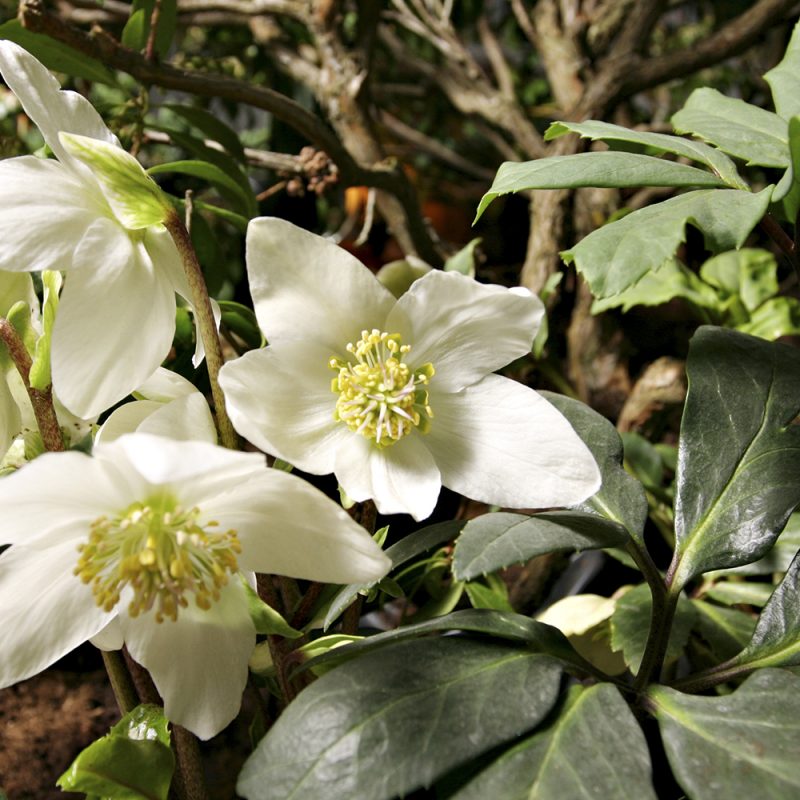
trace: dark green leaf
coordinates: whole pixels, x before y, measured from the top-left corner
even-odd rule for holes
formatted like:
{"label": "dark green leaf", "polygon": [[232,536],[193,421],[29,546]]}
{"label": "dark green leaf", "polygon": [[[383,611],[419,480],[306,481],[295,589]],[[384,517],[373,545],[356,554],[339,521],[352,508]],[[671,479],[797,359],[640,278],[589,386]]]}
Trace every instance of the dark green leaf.
{"label": "dark green leaf", "polygon": [[616,429],[608,420],[581,402],[551,392],[541,392],[543,396],[565,416],[581,439],[586,443],[597,461],[602,477],[602,487],[593,497],[578,506],[577,510],[598,514],[625,527],[629,535],[639,544],[643,544],[642,536],[648,512],[647,500],[642,485],[622,468],[623,452],[622,441]]}
{"label": "dark green leaf", "polygon": [[674,256],[679,245],[685,241],[685,227],[688,222],[704,233],[706,247],[713,252],[738,248],[743,244],[750,232],[765,214],[770,201],[772,187],[757,194],[734,190],[704,190],[692,191],[636,211],[591,233],[574,247],[561,254],[566,263],[574,263],[589,284],[594,296],[604,298],[617,294],[631,287],[650,271],[657,270]]}
{"label": "dark green leaf", "polygon": [[693,134],[718,147],[725,152],[750,164],[786,168],[789,164],[786,121],[775,114],[735,98],[730,98],[711,88],[700,88],[692,93],[683,109],[674,114],[671,121],[676,132]]}
{"label": "dark green leaf", "polygon": [[770,86],[776,110],[781,117],[787,120],[796,115],[800,114],[800,82],[798,78],[800,71],[800,24],[796,24],[787,49],[781,62],[764,75],[764,79]]}
{"label": "dark green leaf", "polygon": [[174,767],[174,758],[170,747],[166,720],[161,709],[154,706],[138,706],[113,727],[110,733],[85,748],[56,783],[64,790],[82,792],[116,800],[166,800]]}
{"label": "dark green leaf", "polygon": [[55,40],[43,34],[34,33],[24,28],[16,18],[0,24],[0,38],[14,42],[24,48],[49,69],[77,77],[110,85],[116,85],[115,75],[100,62],[61,42]]}
{"label": "dark green leaf", "polygon": [[236,180],[214,164],[196,160],[185,160],[156,165],[147,170],[150,176],[171,173],[179,173],[199,178],[212,184],[228,199],[235,203],[239,211],[253,218],[257,213],[257,207],[252,192],[245,192]]}
{"label": "dark green leaf", "polygon": [[[455,538],[464,526],[465,521],[450,521],[427,526],[407,536],[386,550],[386,554],[392,561],[392,570],[409,561],[419,555],[451,541]],[[346,585],[333,599],[323,622],[323,629],[326,630],[355,599],[360,592],[364,592],[373,587],[375,583]]]}
{"label": "dark green leaf", "polygon": [[304,667],[340,660],[345,660],[399,641],[423,637],[433,633],[457,631],[481,634],[494,638],[523,643],[532,651],[550,655],[560,660],[563,664],[584,672],[591,672],[591,666],[576,653],[566,638],[557,628],[515,613],[485,609],[464,609],[365,638],[351,645],[340,647],[308,663]]}
{"label": "dark green leaf", "polygon": [[790,164],[781,180],[773,193],[773,201],[782,200],[784,212],[789,221],[794,223],[800,211],[800,116],[794,116],[789,121],[789,140]]}
{"label": "dark green leaf", "polygon": [[264,339],[257,322],[254,312],[248,307],[234,301],[218,301],[222,316],[222,324],[242,339],[250,349],[257,349],[264,345]]}
{"label": "dark green leaf", "polygon": [[535,556],[559,550],[581,550],[623,546],[630,539],[623,525],[590,513],[570,511],[557,511],[532,516],[503,512],[486,514],[469,521],[456,542],[453,565],[454,574],[458,580],[469,580],[515,563],[524,562]]}
{"label": "dark green leaf", "polygon": [[654,157],[633,153],[607,151],[582,153],[565,156],[554,156],[527,162],[505,162],[500,166],[491,187],[481,200],[476,215],[476,220],[496,197],[508,193],[536,189],[603,187],[669,186],[678,187],[725,187],[725,182],[711,172]]}
{"label": "dark green leaf", "polygon": [[775,590],[759,616],[752,639],[733,662],[738,665],[744,664],[761,667],[766,666],[772,667],[800,665],[800,552],[794,559],[782,581]]}
{"label": "dark green leaf", "polygon": [[728,570],[711,573],[707,576],[712,579],[725,574],[756,575],[769,575],[780,572],[786,572],[800,547],[800,513],[794,513],[775,543],[765,556],[757,561]]}
{"label": "dark green leaf", "polygon": [[[627,592],[617,600],[615,611],[611,618],[611,646],[614,651],[622,651],[625,661],[632,673],[636,674],[639,669],[649,633],[652,611],[652,599],[649,587],[644,583]],[[695,620],[695,610],[688,599],[681,597],[678,603],[667,648],[666,661],[670,662],[679,657],[683,651]]]}
{"label": "dark green leaf", "polygon": [[651,781],[651,762],[645,738],[636,720],[617,689],[612,684],[601,684],[589,688],[573,687],[567,702],[551,725],[507,751],[454,796],[451,800],[486,800],[491,797],[506,800],[553,800],[557,798],[581,798],[587,800],[656,800]]}
{"label": "dark green leaf", "polygon": [[628,431],[621,434],[624,447],[624,455],[625,463],[632,473],[648,488],[660,488],[664,475],[664,467],[661,455],[654,445],[638,433]]}
{"label": "dark green leaf", "polygon": [[731,567],[755,561],[770,549],[800,499],[800,428],[790,424],[800,408],[800,351],[720,328],[701,327],[691,341],[687,365],[689,388],[681,428],[675,521],[676,551],[673,563],[673,588],[683,587],[690,578],[709,570]]}
{"label": "dark green leaf", "polygon": [[692,800],[714,800],[751,797],[766,800],[785,800],[800,796],[800,680],[786,670],[759,670],[732,694],[718,697],[691,696],[665,687],[652,686],[649,690],[669,761],[676,778]]}
{"label": "dark green leaf", "polygon": [[551,140],[570,132],[574,132],[586,138],[614,143],[634,144],[661,153],[670,153],[688,158],[703,164],[711,169],[732,188],[748,190],[749,186],[739,176],[734,163],[729,157],[719,150],[703,143],[672,135],[634,130],[601,121],[589,120],[582,122],[561,121],[552,123],[545,133],[545,140]]}
{"label": "dark green leaf", "polygon": [[366,655],[327,673],[300,694],[278,720],[243,767],[236,790],[248,800],[323,798],[327,800],[387,800],[430,784],[447,771],[535,727],[551,709],[558,695],[561,668],[552,659],[518,647],[448,637],[406,642]]}
{"label": "dark green leaf", "polygon": [[200,131],[206,137],[217,142],[222,146],[241,163],[245,162],[244,149],[235,131],[213,114],[201,107],[172,104],[166,104],[164,107],[181,117]]}
{"label": "dark green leaf", "polygon": [[741,611],[735,609],[723,608],[701,600],[691,600],[696,612],[695,630],[708,644],[712,652],[720,662],[726,660],[739,652],[751,638],[755,623],[755,618]]}

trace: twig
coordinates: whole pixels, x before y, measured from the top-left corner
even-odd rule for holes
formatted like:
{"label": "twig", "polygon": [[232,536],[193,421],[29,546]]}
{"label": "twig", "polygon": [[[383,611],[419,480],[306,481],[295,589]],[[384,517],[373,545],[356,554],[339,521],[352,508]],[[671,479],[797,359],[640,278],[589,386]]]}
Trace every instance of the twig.
{"label": "twig", "polygon": [[153,8],[150,18],[150,27],[145,49],[145,60],[152,62],[157,60],[156,41],[161,11],[161,4],[162,0],[154,0]]}

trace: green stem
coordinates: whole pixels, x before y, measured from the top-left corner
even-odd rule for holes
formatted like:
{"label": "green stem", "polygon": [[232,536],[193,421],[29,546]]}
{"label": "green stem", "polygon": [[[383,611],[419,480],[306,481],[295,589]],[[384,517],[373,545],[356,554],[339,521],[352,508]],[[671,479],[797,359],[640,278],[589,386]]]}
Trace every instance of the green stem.
{"label": "green stem", "polygon": [[44,447],[50,452],[57,452],[65,449],[62,435],[52,400],[52,390],[50,386],[43,390],[33,389],[30,384],[29,377],[32,361],[30,356],[22,340],[14,327],[7,319],[0,317],[0,338],[3,342],[22,379],[31,402]]}
{"label": "green stem", "polygon": [[736,678],[754,670],[756,666],[752,664],[746,665],[730,665],[722,664],[710,669],[683,678],[670,684],[672,688],[689,693],[700,693],[720,684]]}
{"label": "green stem", "polygon": [[103,660],[120,712],[124,715],[128,713],[139,704],[139,698],[133,681],[120,651],[102,651]]}
{"label": "green stem", "polygon": [[172,724],[172,736],[175,748],[177,767],[173,783],[176,793],[181,800],[209,800],[209,796],[205,781],[202,759],[197,739],[192,733],[181,726]]}
{"label": "green stem", "polygon": [[216,415],[216,419],[221,445],[236,450],[238,446],[236,433],[226,412],[225,399],[218,381],[218,377],[223,361],[221,345],[206,284],[187,229],[177,213],[173,210],[163,223],[173,238],[183,263],[192,298],[192,302],[201,337],[205,350],[205,355]]}

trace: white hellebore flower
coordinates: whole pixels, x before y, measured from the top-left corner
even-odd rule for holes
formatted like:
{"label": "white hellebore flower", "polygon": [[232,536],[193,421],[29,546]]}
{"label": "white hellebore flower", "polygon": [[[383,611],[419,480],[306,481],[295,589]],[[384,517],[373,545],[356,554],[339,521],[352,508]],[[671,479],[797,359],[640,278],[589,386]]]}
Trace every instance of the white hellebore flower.
{"label": "white hellebore flower", "polygon": [[262,218],[251,221],[247,233],[247,270],[257,318],[270,345],[226,364],[219,375],[234,427],[254,444],[312,474],[335,473],[345,492],[357,502],[373,498],[382,514],[408,512],[419,521],[432,513],[442,484],[473,499],[509,507],[534,508],[573,505],[592,495],[600,486],[599,470],[591,454],[563,416],[536,392],[514,381],[490,373],[529,351],[544,310],[540,300],[525,290],[482,285],[462,275],[434,270],[420,279],[397,301],[357,259],[332,243],[279,219]]}
{"label": "white hellebore flower", "polygon": [[0,161],[0,269],[17,271],[64,270],[67,274],[53,334],[52,372],[54,388],[67,409],[84,418],[95,416],[139,386],[167,356],[175,330],[175,292],[188,300],[190,295],[177,249],[161,222],[165,219],[167,201],[136,160],[122,149],[89,101],[72,91],[62,91],[56,79],[31,55],[11,41],[0,41],[0,73],[40,132],[58,160],[24,156]]}
{"label": "white hellebore flower", "polygon": [[135,433],[96,447],[92,457],[76,452],[45,454],[0,482],[0,542],[12,545],[0,558],[0,689],[35,674],[89,638],[105,650],[126,645],[132,657],[149,671],[165,703],[165,715],[205,739],[215,735],[236,716],[247,677],[247,664],[256,640],[243,578],[252,582],[255,570],[332,583],[369,582],[382,578],[391,564],[371,537],[336,504],[296,476],[266,468],[263,455],[235,452],[204,442],[172,441],[145,433]]}

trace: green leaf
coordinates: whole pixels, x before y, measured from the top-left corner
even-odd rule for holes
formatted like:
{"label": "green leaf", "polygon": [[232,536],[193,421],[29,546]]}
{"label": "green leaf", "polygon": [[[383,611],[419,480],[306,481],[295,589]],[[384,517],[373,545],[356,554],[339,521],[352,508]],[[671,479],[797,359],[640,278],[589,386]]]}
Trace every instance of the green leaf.
{"label": "green leaf", "polygon": [[527,561],[535,556],[559,550],[581,550],[623,546],[629,538],[625,527],[620,523],[599,517],[593,513],[566,511],[558,511],[531,516],[502,512],[486,514],[469,521],[456,542],[453,565],[454,576],[459,580],[471,580],[479,576],[513,564]]}
{"label": "green leaf", "polygon": [[264,339],[257,322],[254,312],[246,306],[234,301],[225,300],[218,302],[222,316],[221,321],[227,328],[238,336],[252,349],[257,349],[263,346]]}
{"label": "green leaf", "polygon": [[634,432],[628,431],[621,434],[624,447],[624,460],[627,467],[642,484],[649,488],[660,488],[664,475],[664,467],[661,455],[654,445],[641,435]]}
{"label": "green leaf", "polygon": [[174,760],[166,720],[161,709],[155,706],[138,706],[126,715],[111,730],[109,734],[94,742],[81,752],[66,772],[56,782],[63,790],[81,792],[115,800],[167,800],[174,766]]}
{"label": "green leaf", "polygon": [[[323,675],[292,702],[244,765],[236,789],[246,800],[285,800],[290,797],[335,800],[386,800],[430,784],[444,773],[536,726],[554,705],[559,691],[560,667],[551,659],[522,648],[458,638],[446,638],[406,642],[365,655]],[[470,735],[453,735],[467,730]]]}
{"label": "green leaf", "polygon": [[733,664],[760,667],[800,666],[800,597],[799,593],[800,569],[800,552],[794,559],[782,581],[775,590],[759,616],[752,639],[738,656],[733,659]]}
{"label": "green leaf", "polygon": [[[151,21],[155,0],[134,0],[131,6],[131,14],[123,30],[121,40],[123,45],[134,50],[141,50],[145,48],[150,33]],[[161,59],[166,58],[175,32],[177,21],[177,0],[161,0],[160,8],[155,39],[155,51]]]}
{"label": "green leaf", "polygon": [[764,606],[772,593],[773,587],[769,584],[752,582],[724,580],[714,584],[704,592],[706,596],[724,605],[752,605],[758,607]]}
{"label": "green leaf", "polygon": [[567,701],[554,721],[546,728],[507,751],[454,796],[451,800],[485,800],[492,797],[507,800],[553,800],[557,798],[581,798],[585,800],[655,800],[656,796],[652,786],[650,756],[643,732],[617,688],[607,683],[587,688],[572,687]]}
{"label": "green leaf", "polygon": [[235,203],[238,210],[249,217],[254,217],[257,213],[257,205],[252,192],[245,192],[236,180],[214,164],[195,160],[183,160],[157,165],[147,170],[150,176],[169,173],[176,173],[188,175],[202,179],[214,185],[226,198]]}
{"label": "green leaf", "polygon": [[738,331],[772,341],[782,336],[800,333],[800,300],[793,297],[775,297],[767,301],[754,312],[748,322],[736,326]]}
{"label": "green leaf", "polygon": [[464,631],[525,644],[531,651],[549,655],[580,672],[592,672],[591,666],[577,654],[563,634],[552,626],[515,613],[485,609],[463,609],[445,615],[371,636],[318,658],[306,666],[315,667],[319,664],[333,661],[346,660],[400,641],[417,638],[438,632]]}
{"label": "green leaf", "polygon": [[514,610],[509,601],[508,590],[504,582],[499,578],[492,576],[496,579],[490,582],[490,586],[477,581],[466,583],[464,589],[473,608],[480,609],[488,609],[512,613]]}
{"label": "green leaf", "polygon": [[540,393],[565,416],[581,439],[586,443],[596,460],[602,476],[602,486],[594,496],[578,506],[576,510],[593,513],[624,526],[628,533],[639,545],[643,545],[643,532],[648,512],[647,499],[642,485],[622,468],[623,454],[622,440],[615,427],[601,415],[579,401],[549,392]]}
{"label": "green leaf", "polygon": [[709,259],[701,266],[700,275],[703,280],[731,295],[738,295],[746,309],[752,312],[766,300],[778,293],[777,264],[774,256],[766,250],[751,248],[743,248],[739,250],[722,253]]}
{"label": "green leaf", "polygon": [[800,409],[800,351],[732,331],[705,326],[700,328],[691,341],[687,363],[689,388],[681,426],[675,517],[676,549],[673,564],[673,591],[685,585],[693,576],[710,570],[736,566],[757,560],[770,549],[800,499],[800,427],[789,425]]}
{"label": "green leaf", "polygon": [[251,586],[242,577],[241,581],[247,597],[249,614],[253,622],[257,633],[265,635],[278,635],[290,639],[294,639],[304,636],[302,632],[292,628],[280,613],[262,600]]}
{"label": "green leaf", "polygon": [[[649,587],[644,583],[630,590],[617,600],[615,611],[611,618],[611,646],[614,651],[622,651],[626,663],[633,674],[638,672],[644,652],[650,626],[652,611],[652,599]],[[695,620],[695,611],[690,601],[684,597],[680,597],[672,626],[665,659],[667,663],[675,660],[682,654]]]}
{"label": "green leaf", "polygon": [[0,25],[0,39],[8,40],[20,45],[49,69],[88,80],[114,86],[117,82],[114,73],[98,61],[63,43],[43,34],[34,33],[24,28],[18,19],[11,19]]}
{"label": "green leaf", "polygon": [[710,579],[715,579],[719,576],[727,574],[754,575],[768,575],[786,572],[800,547],[800,513],[796,512],[790,517],[784,529],[773,546],[763,558],[751,563],[727,570],[707,574]]}
{"label": "green leaf", "polygon": [[245,163],[244,149],[235,131],[215,115],[200,107],[175,104],[165,104],[164,107],[182,118],[209,139],[216,141],[241,163]]}
{"label": "green leaf", "polygon": [[720,308],[720,299],[715,292],[677,259],[671,258],[654,271],[646,273],[637,283],[623,291],[610,297],[594,300],[591,310],[593,314],[598,314],[612,308],[621,307],[624,312],[637,305],[654,306],[663,304],[677,297],[681,297],[701,307],[715,309]]}
{"label": "green leaf", "polygon": [[786,51],[781,62],[763,76],[765,81],[769,84],[776,110],[781,117],[787,120],[796,115],[800,114],[800,82],[798,78],[800,71],[800,24],[796,24]]}
{"label": "green leaf", "polygon": [[[465,521],[449,521],[428,526],[407,536],[386,550],[386,554],[392,561],[392,571],[424,552],[431,550],[453,540],[465,525]],[[339,616],[356,598],[358,594],[368,591],[375,583],[346,585],[334,598],[326,614],[323,624],[323,629],[327,631],[329,627]]]}
{"label": "green leaf", "polygon": [[449,257],[444,264],[444,271],[454,271],[459,272],[474,279],[476,270],[475,263],[475,249],[482,242],[481,238],[475,238],[457,252]]}
{"label": "green leaf", "polygon": [[712,652],[720,662],[725,660],[740,652],[751,638],[755,624],[755,618],[739,610],[721,607],[701,600],[690,600],[696,612],[695,626],[694,630],[707,642]]}
{"label": "green leaf", "polygon": [[724,187],[725,182],[710,172],[686,165],[640,154],[614,151],[581,153],[573,155],[548,157],[526,162],[505,162],[500,166],[491,187],[481,200],[476,215],[476,221],[496,197],[508,193],[536,189],[595,187],[636,187],[640,186],[707,187]]}
{"label": "green leaf", "polygon": [[748,186],[738,174],[735,163],[721,151],[703,143],[672,135],[634,130],[601,121],[589,120],[582,122],[559,121],[552,123],[545,133],[545,140],[551,140],[570,132],[576,132],[583,138],[643,147],[661,153],[670,153],[688,158],[707,166],[732,188],[748,190]]}
{"label": "green leaf", "polygon": [[757,194],[733,190],[706,190],[692,191],[636,211],[591,233],[574,247],[561,253],[566,263],[574,263],[589,284],[594,296],[604,298],[617,294],[631,287],[650,271],[658,269],[673,257],[680,244],[684,242],[686,224],[690,223],[703,233],[706,247],[715,252],[737,248],[742,245],[750,232],[765,214],[770,201],[772,189],[768,188]]}
{"label": "green leaf", "polygon": [[376,273],[377,278],[396,298],[400,298],[411,286],[414,282],[429,272],[433,269],[421,259],[412,255],[408,255],[404,258],[386,263]]}
{"label": "green leaf", "polygon": [[773,192],[773,202],[782,200],[784,212],[789,221],[794,224],[800,212],[800,115],[790,118],[789,125],[789,140],[790,164],[781,180]]}
{"label": "green leaf", "polygon": [[750,797],[786,800],[800,795],[800,771],[798,767],[798,742],[800,738],[800,679],[785,670],[763,670],[754,674],[732,694],[718,697],[691,696],[662,686],[650,686],[649,695],[654,705],[668,759],[677,780],[692,800],[713,800]]}
{"label": "green leaf", "polygon": [[777,115],[735,98],[730,98],[711,88],[701,88],[693,91],[684,107],[673,116],[671,121],[677,133],[691,133],[718,147],[730,155],[744,160],[747,164],[776,167],[788,167],[787,122]]}
{"label": "green leaf", "polygon": [[32,388],[42,391],[46,390],[51,384],[50,354],[52,333],[57,311],[62,278],[58,271],[42,271],[43,294],[42,311],[42,334],[36,341],[34,357],[30,368],[29,381]]}

